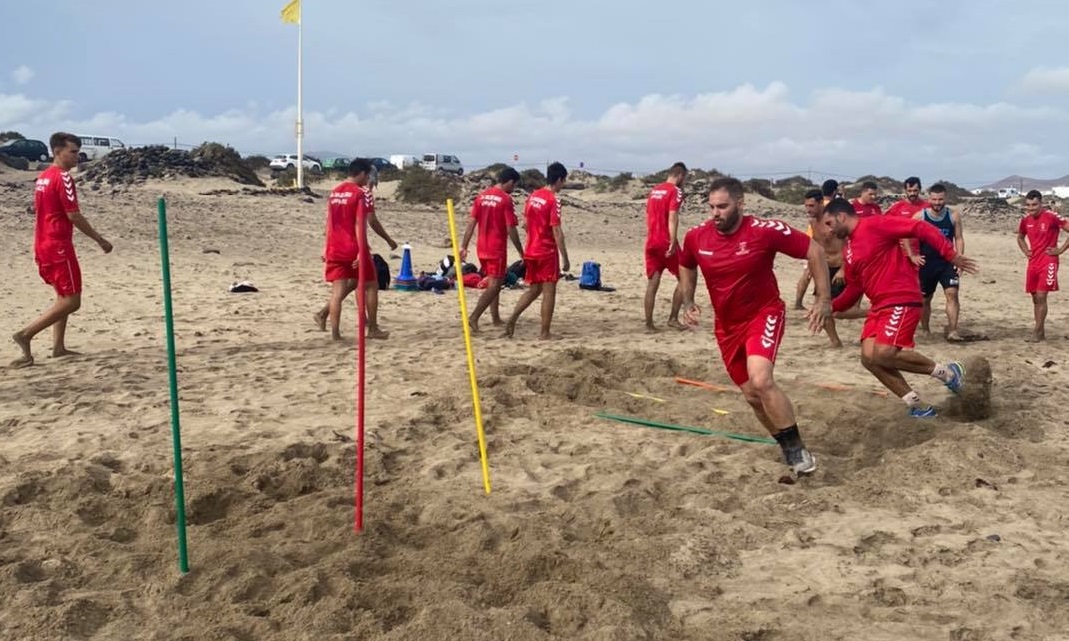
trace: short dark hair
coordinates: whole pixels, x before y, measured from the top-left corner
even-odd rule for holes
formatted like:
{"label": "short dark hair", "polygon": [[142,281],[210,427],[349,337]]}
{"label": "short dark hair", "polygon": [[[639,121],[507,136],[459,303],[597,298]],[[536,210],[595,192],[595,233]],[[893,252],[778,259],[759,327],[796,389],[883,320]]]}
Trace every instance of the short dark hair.
{"label": "short dark hair", "polygon": [[727,191],[730,198],[737,201],[743,199],[744,195],[744,187],[741,181],[733,177],[721,177],[712,181],[709,187],[708,194],[723,190]]}
{"label": "short dark hair", "polygon": [[67,145],[72,144],[79,148],[81,147],[81,138],[73,134],[65,132],[57,132],[52,134],[49,141],[50,147],[53,152],[58,149],[65,148]]}
{"label": "short dark hair", "polygon": [[851,203],[843,198],[834,198],[825,206],[824,213],[835,215],[842,213],[850,215],[856,215],[856,211]]}
{"label": "short dark hair", "polygon": [[811,199],[817,201],[821,201],[823,197],[823,192],[819,189],[811,189],[804,193],[804,199]]}
{"label": "short dark hair", "polygon": [[870,190],[878,191],[879,188],[877,183],[873,181],[866,181],[862,183],[861,187],[861,191]]}
{"label": "short dark hair", "polygon": [[552,185],[567,178],[568,172],[564,165],[559,162],[554,162],[547,167],[547,184]]}
{"label": "short dark hair", "polygon": [[676,162],[669,168],[668,173],[669,176],[678,176],[685,175],[688,171],[686,165],[682,162]]}
{"label": "short dark hair", "polygon": [[1040,191],[1034,189],[1027,192],[1026,197],[1025,195],[1026,200],[1042,200],[1042,195]]}
{"label": "short dark hair", "polygon": [[929,193],[940,193],[945,194],[947,191],[946,187],[940,183],[935,183],[928,189]]}
{"label": "short dark hair", "polygon": [[497,184],[504,184],[510,182],[520,182],[521,177],[518,171],[512,167],[507,166],[498,173],[497,180]]}
{"label": "short dark hair", "polygon": [[921,181],[919,177],[911,176],[906,178],[903,184],[904,188],[915,186],[921,189]]}
{"label": "short dark hair", "polygon": [[362,158],[356,158],[350,162],[348,169],[348,174],[350,177],[354,177],[364,173],[370,174],[372,167],[372,165],[368,159]]}
{"label": "short dark hair", "polygon": [[837,193],[839,187],[839,183],[833,179],[828,179],[822,184],[821,189],[822,195],[829,198],[833,196]]}

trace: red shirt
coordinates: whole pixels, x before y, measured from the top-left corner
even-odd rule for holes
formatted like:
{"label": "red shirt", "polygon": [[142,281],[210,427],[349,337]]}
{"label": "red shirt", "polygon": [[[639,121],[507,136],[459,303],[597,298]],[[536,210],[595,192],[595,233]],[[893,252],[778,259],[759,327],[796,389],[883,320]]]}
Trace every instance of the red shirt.
{"label": "red shirt", "polygon": [[477,255],[482,259],[505,259],[507,255],[508,230],[518,224],[512,197],[507,193],[498,187],[494,186],[480,193],[473,202],[471,216],[478,223]]}
{"label": "red shirt", "polygon": [[688,269],[700,268],[711,300],[718,329],[748,323],[767,306],[777,302],[782,303],[773,268],[774,259],[777,253],[783,253],[794,258],[806,258],[811,240],[804,233],[780,221],[743,216],[740,226],[733,234],[726,235],[717,230],[714,223],[708,221],[687,231],[679,257],[679,265]]}
{"label": "red shirt", "polygon": [[1064,229],[1069,230],[1069,220],[1064,219],[1055,212],[1048,210],[1043,210],[1036,216],[1025,215],[1019,223],[1018,234],[1026,236],[1031,253],[1029,259],[1029,263],[1040,259],[1058,261],[1058,256],[1050,256],[1046,254],[1046,249],[1057,246],[1060,231]]}
{"label": "red shirt", "polygon": [[561,204],[554,192],[548,188],[542,188],[533,192],[529,197],[526,203],[524,212],[527,230],[527,241],[525,247],[524,257],[534,259],[552,256],[559,251],[553,233],[553,228],[561,226]]}
{"label": "red shirt", "polygon": [[[884,214],[888,216],[901,216],[911,218],[924,209],[929,207],[929,202],[918,198],[917,202],[912,202],[907,199],[903,199],[890,206]],[[919,254],[919,242],[911,239],[910,246],[914,255]]]}
{"label": "red shirt", "polygon": [[951,261],[957,255],[954,247],[935,226],[923,221],[900,216],[862,217],[844,245],[843,252],[846,288],[832,303],[833,311],[843,311],[853,306],[863,294],[870,299],[872,311],[893,305],[920,304],[922,299],[917,270],[903,252],[896,250],[901,239],[916,238],[932,246],[947,260]]}
{"label": "red shirt", "polygon": [[41,173],[36,180],[34,203],[36,218],[34,245],[35,258],[38,263],[44,264],[61,261],[75,256],[73,242],[73,225],[68,215],[79,211],[79,207],[75,184],[69,173],[54,165]]}
{"label": "red shirt", "polygon": [[[336,186],[329,195],[326,223],[326,240],[324,256],[327,261],[355,261],[359,254],[359,242],[357,232],[358,225],[363,226],[366,244],[366,227],[369,215],[373,210],[373,200],[369,191],[352,182],[346,181]],[[365,245],[364,252],[370,251]]]}
{"label": "red shirt", "polygon": [[855,199],[850,202],[859,217],[865,217],[877,215],[882,215],[882,211],[877,203],[862,203],[859,199]]}
{"label": "red shirt", "polygon": [[683,201],[683,193],[677,186],[669,182],[665,182],[654,188],[648,197],[646,206],[647,228],[646,249],[670,249],[669,216],[672,211],[678,212],[681,208]]}

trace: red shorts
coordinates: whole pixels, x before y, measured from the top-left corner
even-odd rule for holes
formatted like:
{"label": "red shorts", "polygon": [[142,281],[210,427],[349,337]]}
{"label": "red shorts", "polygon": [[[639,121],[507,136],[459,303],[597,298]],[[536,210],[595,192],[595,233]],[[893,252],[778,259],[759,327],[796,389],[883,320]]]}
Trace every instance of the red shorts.
{"label": "red shorts", "polygon": [[[325,280],[328,282],[333,282],[341,280],[358,280],[358,271],[354,264],[356,260],[327,260],[325,263]],[[371,282],[377,282],[377,274],[370,254],[366,254],[360,262],[362,268],[366,268],[365,277]]]}
{"label": "red shorts", "polygon": [[1037,261],[1029,261],[1026,274],[1026,285],[1025,289],[1026,293],[1045,292],[1049,292],[1058,291],[1058,282],[1057,278],[1059,266],[1059,262],[1055,257],[1054,261],[1045,259]]}
{"label": "red shorts", "polygon": [[736,385],[740,386],[748,381],[747,360],[749,356],[761,356],[774,363],[785,329],[786,319],[785,304],[780,301],[763,309],[748,323],[725,329],[718,326],[716,330],[716,336],[721,355],[729,376]]}
{"label": "red shorts", "polygon": [[507,273],[507,259],[503,257],[501,258],[485,258],[480,255],[479,260],[485,276],[489,278],[505,278]]}
{"label": "red shorts", "polygon": [[555,253],[549,256],[533,258],[524,257],[525,269],[525,273],[524,280],[529,284],[535,284],[551,282],[558,282],[560,274],[558,254]]}
{"label": "red shorts", "polygon": [[869,312],[862,330],[861,341],[874,337],[877,344],[889,345],[902,349],[910,349],[914,347],[914,335],[920,319],[922,310],[921,306],[904,306],[900,305],[884,307]]}
{"label": "red shorts", "polygon": [[72,257],[56,260],[51,260],[38,264],[40,276],[46,284],[51,285],[59,297],[66,297],[82,294],[82,277],[79,264],[76,257]]}
{"label": "red shorts", "polygon": [[668,249],[667,247],[653,247],[645,249],[645,259],[646,277],[650,278],[655,274],[661,273],[666,269],[674,276],[678,278],[678,274],[679,270],[678,265],[678,250],[670,256],[666,256]]}

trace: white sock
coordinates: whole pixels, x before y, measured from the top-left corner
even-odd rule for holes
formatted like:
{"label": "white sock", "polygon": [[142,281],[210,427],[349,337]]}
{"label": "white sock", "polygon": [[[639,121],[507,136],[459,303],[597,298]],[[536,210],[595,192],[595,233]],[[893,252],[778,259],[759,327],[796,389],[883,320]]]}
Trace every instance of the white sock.
{"label": "white sock", "polygon": [[952,377],[952,374],[946,366],[941,364],[936,364],[931,374],[931,376],[945,383],[949,382]]}
{"label": "white sock", "polygon": [[913,408],[919,407],[922,405],[920,396],[916,391],[911,391],[902,397],[902,400],[906,403],[908,407]]}

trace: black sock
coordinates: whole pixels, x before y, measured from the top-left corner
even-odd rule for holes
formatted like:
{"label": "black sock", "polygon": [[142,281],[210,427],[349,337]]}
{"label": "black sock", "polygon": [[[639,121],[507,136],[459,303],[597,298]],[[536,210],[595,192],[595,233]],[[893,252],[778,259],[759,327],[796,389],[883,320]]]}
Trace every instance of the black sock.
{"label": "black sock", "polygon": [[790,449],[804,447],[796,424],[788,427],[780,431],[773,435],[778,444],[784,449]]}

